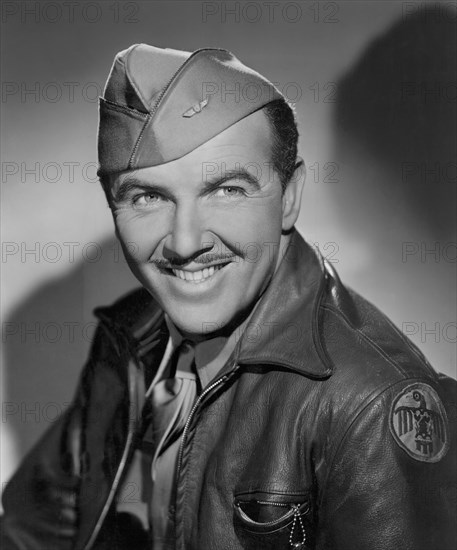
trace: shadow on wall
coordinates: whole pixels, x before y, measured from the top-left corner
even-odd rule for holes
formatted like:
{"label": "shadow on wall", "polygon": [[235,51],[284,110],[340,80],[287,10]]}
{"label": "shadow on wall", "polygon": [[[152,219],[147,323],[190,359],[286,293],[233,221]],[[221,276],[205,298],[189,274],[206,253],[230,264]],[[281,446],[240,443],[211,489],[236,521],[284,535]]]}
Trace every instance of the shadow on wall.
{"label": "shadow on wall", "polygon": [[[431,8],[420,9],[404,17],[369,46],[352,69],[339,80],[335,118],[336,153],[341,162],[357,165],[358,159],[366,159],[365,163],[359,162],[360,170],[353,183],[353,193],[346,193],[346,188],[337,190],[342,212],[359,207],[365,211],[359,221],[377,220],[389,223],[397,212],[407,217],[397,222],[420,225],[432,241],[455,241],[456,217],[456,187],[457,177],[456,162],[457,140],[456,110],[457,102],[457,42],[456,13],[443,5],[435,4]],[[352,228],[357,232],[366,230],[365,222],[357,226],[357,218]],[[382,225],[375,230],[384,231]]]}
{"label": "shadow on wall", "polygon": [[6,388],[2,414],[3,426],[8,433],[17,456],[22,457],[51,423],[57,420],[73,397],[79,375],[86,360],[97,322],[91,312],[95,306],[108,304],[139,284],[129,270],[117,241],[109,239],[101,243],[92,251],[90,260],[79,263],[64,277],[45,284],[28,296],[3,323],[3,336],[5,373],[4,377]]}
{"label": "shadow on wall", "polygon": [[440,3],[429,8],[419,9],[398,21],[369,45],[355,64],[338,82],[338,95],[334,113],[334,154],[344,176],[332,190],[336,213],[353,255],[347,262],[349,283],[385,311],[398,327],[420,347],[436,369],[455,377],[456,279],[456,231],[457,133],[456,116],[457,44],[456,13]]}

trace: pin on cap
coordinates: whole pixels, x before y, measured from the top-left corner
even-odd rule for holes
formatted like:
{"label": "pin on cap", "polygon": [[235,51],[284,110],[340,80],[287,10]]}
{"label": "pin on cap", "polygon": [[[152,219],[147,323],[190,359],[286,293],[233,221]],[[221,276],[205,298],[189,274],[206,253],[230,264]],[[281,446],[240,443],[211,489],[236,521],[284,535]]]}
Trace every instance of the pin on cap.
{"label": "pin on cap", "polygon": [[229,127],[272,101],[283,97],[274,85],[258,73],[243,64],[226,49],[200,49],[193,53],[140,44],[134,45],[118,54],[115,59],[104,90],[104,97],[100,99],[100,114],[98,138],[99,175],[103,176],[123,171],[159,165],[182,157]]}

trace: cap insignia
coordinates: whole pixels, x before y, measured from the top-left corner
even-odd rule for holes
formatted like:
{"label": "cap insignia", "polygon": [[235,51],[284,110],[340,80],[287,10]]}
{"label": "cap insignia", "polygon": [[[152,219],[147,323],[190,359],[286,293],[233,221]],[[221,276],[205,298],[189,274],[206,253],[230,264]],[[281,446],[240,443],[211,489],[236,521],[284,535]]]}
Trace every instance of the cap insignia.
{"label": "cap insignia", "polygon": [[189,118],[199,113],[208,105],[209,100],[210,99],[206,98],[205,99],[197,103],[183,113],[182,116],[186,118]]}

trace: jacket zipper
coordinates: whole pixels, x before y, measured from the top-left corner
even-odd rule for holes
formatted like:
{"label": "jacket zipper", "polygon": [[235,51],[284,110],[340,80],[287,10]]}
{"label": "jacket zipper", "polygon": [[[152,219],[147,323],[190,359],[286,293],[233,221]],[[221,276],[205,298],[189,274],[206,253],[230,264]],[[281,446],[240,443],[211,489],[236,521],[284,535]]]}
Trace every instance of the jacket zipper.
{"label": "jacket zipper", "polygon": [[[239,368],[239,365],[234,364],[231,371],[209,385],[197,399],[192,408],[186,421],[181,438],[178,456],[176,472],[176,483],[178,486],[181,471],[184,449],[185,444],[192,420],[195,413],[205,397],[215,388],[230,379]],[[175,527],[176,525],[176,517],[177,507],[175,507]]]}
{"label": "jacket zipper", "polygon": [[228,380],[240,366],[235,365],[231,371],[222,377],[215,381],[206,388],[198,398],[194,404],[188,417],[186,423],[184,427],[178,454],[177,468],[176,473],[176,478],[178,482],[182,463],[185,440],[186,440],[190,425],[196,410],[204,398],[217,386]]}

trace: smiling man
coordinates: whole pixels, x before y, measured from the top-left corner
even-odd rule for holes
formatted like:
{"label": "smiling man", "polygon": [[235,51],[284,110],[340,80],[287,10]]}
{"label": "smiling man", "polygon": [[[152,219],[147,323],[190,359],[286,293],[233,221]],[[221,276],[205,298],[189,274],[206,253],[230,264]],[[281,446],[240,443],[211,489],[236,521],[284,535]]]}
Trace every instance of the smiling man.
{"label": "smiling man", "polygon": [[[271,133],[268,120],[261,109],[238,122],[183,157],[157,166],[135,170],[114,178],[108,191],[118,234],[122,243],[135,243],[126,253],[135,274],[141,282],[157,299],[160,305],[182,332],[198,337],[205,326],[226,327],[248,312],[267,286],[286,249],[291,230],[298,214],[302,180],[297,178],[289,184],[283,196],[279,177],[266,168],[271,162]],[[243,166],[262,167],[257,178]],[[204,172],[211,172],[211,178]]]}
{"label": "smiling man", "polygon": [[451,549],[455,542],[455,382],[435,372],[421,354],[378,310],[341,284],[335,272],[306,243],[294,228],[299,212],[305,171],[297,152],[297,130],[293,111],[274,86],[223,49],[202,49],[193,54],[137,44],[117,55],[100,104],[99,174],[127,260],[142,287],[110,307],[96,310],[101,324],[72,406],[25,460],[4,493],[3,545],[6,549],[191,550],[317,549],[334,550]]}

